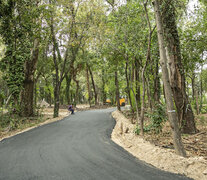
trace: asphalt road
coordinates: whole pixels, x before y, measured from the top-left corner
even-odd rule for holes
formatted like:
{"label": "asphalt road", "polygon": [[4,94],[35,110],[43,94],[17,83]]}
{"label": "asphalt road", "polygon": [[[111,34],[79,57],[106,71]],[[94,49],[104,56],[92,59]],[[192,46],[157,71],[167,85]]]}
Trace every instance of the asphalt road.
{"label": "asphalt road", "polygon": [[45,125],[4,140],[0,142],[0,180],[183,180],[189,178],[159,170],[135,158],[120,147],[110,140],[110,135],[115,124],[115,122],[110,115],[112,109],[106,110],[94,110],[82,112],[78,112],[60,121]]}

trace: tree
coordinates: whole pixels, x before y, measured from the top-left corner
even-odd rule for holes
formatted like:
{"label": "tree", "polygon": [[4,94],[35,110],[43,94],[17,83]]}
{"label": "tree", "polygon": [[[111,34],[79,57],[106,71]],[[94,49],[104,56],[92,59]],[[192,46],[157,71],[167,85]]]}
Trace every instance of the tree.
{"label": "tree", "polygon": [[185,82],[184,69],[181,61],[181,57],[180,44],[179,37],[177,29],[175,13],[174,5],[172,1],[166,0],[162,2],[163,7],[162,12],[164,30],[167,47],[166,52],[167,50],[167,55],[169,67],[170,78],[170,82],[176,107],[179,119],[179,121],[183,133],[196,133],[197,131],[195,124],[194,117],[194,115],[186,93],[186,87]]}
{"label": "tree", "polygon": [[162,71],[162,78],[163,80],[165,93],[167,106],[167,112],[170,123],[172,128],[173,140],[176,153],[180,155],[185,157],[186,156],[186,152],[185,151],[182,143],[181,136],[178,124],[178,120],[174,106],[172,96],[172,92],[169,80],[167,65],[167,59],[163,34],[163,28],[161,15],[160,10],[160,5],[158,0],[155,0],[153,3],[155,12],[157,29],[158,39],[160,55],[160,60]]}
{"label": "tree", "polygon": [[23,116],[34,116],[33,100],[34,78],[34,73],[36,69],[36,65],[38,58],[39,34],[41,28],[39,18],[41,14],[41,11],[38,6],[39,1],[34,1],[28,0],[26,5],[24,0],[16,1],[10,1],[3,1],[1,4],[1,23],[0,32],[7,47],[4,59],[1,61],[2,67],[4,70],[7,83],[10,90],[10,94],[12,95],[14,107],[19,110],[19,113]]}
{"label": "tree", "polygon": [[[54,96],[55,100],[54,111],[54,117],[57,117],[59,112],[60,94],[60,90],[62,82],[67,75],[67,81],[68,90],[71,82],[73,66],[80,48],[82,44],[84,38],[86,38],[86,32],[90,26],[90,11],[81,12],[82,9],[80,8],[81,2],[78,1],[78,6],[76,6],[74,1],[69,1],[69,9],[67,4],[64,0],[60,6],[65,10],[60,13],[60,18],[65,18],[65,15],[63,13],[67,13],[72,20],[67,23],[62,22],[63,27],[67,29],[66,31],[63,29],[55,29],[54,27],[55,23],[58,24],[58,15],[55,19],[55,12],[57,13],[57,11],[52,11],[49,24],[50,26],[51,33],[53,45],[53,58],[55,69],[55,81]],[[65,45],[61,45],[61,40],[57,41],[57,36],[59,32],[59,38],[62,38],[62,41],[64,41]],[[87,2],[86,4],[82,4],[82,8],[86,8]],[[55,4],[50,1],[51,5],[55,8]],[[63,48],[64,54],[62,58],[61,51]],[[67,27],[64,27],[65,23]]]}

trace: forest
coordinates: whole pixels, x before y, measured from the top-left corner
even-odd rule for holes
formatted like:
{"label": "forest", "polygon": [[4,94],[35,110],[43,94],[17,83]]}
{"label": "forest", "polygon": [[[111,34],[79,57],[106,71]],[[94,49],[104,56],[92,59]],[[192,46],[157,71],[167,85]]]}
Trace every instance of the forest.
{"label": "forest", "polygon": [[162,128],[161,124],[168,117],[172,131],[173,143],[177,153],[182,156],[186,156],[182,143],[181,134],[194,134],[199,132],[195,117],[201,114],[207,114],[207,33],[207,2],[202,0],[78,0],[1,0],[0,5],[0,132],[9,127],[13,129],[18,128],[19,120],[26,117],[36,117],[40,115],[40,102],[46,101],[53,110],[53,117],[58,117],[60,108],[66,107],[70,104],[88,104],[92,107],[116,106],[118,110],[121,110],[120,98],[124,98],[126,105],[131,105],[130,113],[134,115],[137,126],[136,133],[143,135],[146,130],[145,119],[150,116],[154,120],[152,128],[159,133]]}

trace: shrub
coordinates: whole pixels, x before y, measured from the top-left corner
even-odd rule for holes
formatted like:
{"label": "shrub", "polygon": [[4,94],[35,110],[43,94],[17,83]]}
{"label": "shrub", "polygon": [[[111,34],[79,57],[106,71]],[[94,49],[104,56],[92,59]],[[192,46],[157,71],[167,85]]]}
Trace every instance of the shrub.
{"label": "shrub", "polygon": [[166,112],[165,109],[166,109],[164,105],[160,104],[156,104],[154,110],[153,108],[153,112],[152,113],[148,113],[147,115],[150,119],[151,120],[151,124],[147,127],[149,128],[153,131],[157,133],[160,133],[162,131],[163,123],[164,122],[167,120]]}

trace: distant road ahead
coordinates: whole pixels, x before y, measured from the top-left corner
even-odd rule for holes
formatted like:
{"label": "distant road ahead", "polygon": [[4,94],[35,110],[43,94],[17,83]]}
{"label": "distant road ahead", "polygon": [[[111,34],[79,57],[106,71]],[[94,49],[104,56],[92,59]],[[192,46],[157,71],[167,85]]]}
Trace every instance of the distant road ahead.
{"label": "distant road ahead", "polygon": [[138,160],[110,140],[110,135],[115,123],[110,114],[113,109],[108,109],[106,110],[94,110],[82,112],[78,112],[74,115],[68,117],[61,121],[56,122],[39,127],[13,137],[4,140],[0,142],[0,180],[183,180],[188,178],[159,170],[143,162]]}

